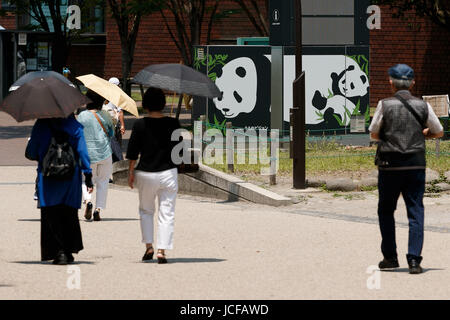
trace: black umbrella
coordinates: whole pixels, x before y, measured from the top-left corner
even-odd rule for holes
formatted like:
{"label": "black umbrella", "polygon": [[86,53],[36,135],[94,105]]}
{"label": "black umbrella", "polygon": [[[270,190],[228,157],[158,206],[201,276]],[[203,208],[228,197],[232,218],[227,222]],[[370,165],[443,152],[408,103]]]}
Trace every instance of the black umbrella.
{"label": "black umbrella", "polygon": [[155,87],[168,90],[182,94],[212,98],[221,96],[221,93],[217,86],[205,75],[199,72],[194,69],[181,64],[155,64],[147,67],[142,70],[134,77],[133,82],[150,87]]}
{"label": "black umbrella", "polygon": [[62,75],[56,72],[52,71],[36,71],[34,72],[30,72],[26,74],[21,77],[15,82],[13,84],[10,88],[9,91],[13,91],[17,89],[24,84],[34,79],[39,78],[44,78],[53,77],[58,79],[70,85],[75,88],[75,85],[65,77]]}
{"label": "black umbrella", "polygon": [[70,115],[77,109],[91,102],[87,97],[80,93],[80,91],[53,77],[46,78],[37,78],[24,84],[18,89],[10,93],[3,101],[0,106],[0,111],[4,111],[12,116],[19,122],[27,120],[43,118],[64,118]]}

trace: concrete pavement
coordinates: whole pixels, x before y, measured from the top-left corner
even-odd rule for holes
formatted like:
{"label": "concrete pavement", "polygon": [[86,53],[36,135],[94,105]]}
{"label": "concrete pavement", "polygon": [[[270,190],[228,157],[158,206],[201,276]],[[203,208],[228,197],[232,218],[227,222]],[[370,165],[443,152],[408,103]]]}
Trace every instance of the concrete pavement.
{"label": "concrete pavement", "polygon": [[[111,187],[102,222],[86,222],[80,215],[85,249],[76,256],[76,264],[69,266],[57,266],[40,262],[39,230],[39,212],[33,199],[35,167],[4,167],[0,168],[0,199],[2,215],[0,226],[0,299],[269,299],[448,299],[450,295],[450,233],[444,229],[426,232],[423,265],[426,273],[409,276],[405,259],[408,228],[399,227],[397,236],[401,268],[395,272],[367,273],[380,259],[379,245],[380,237],[377,224],[372,219],[376,218],[376,197],[370,196],[363,200],[350,201],[340,197],[327,198],[321,193],[306,193],[307,201],[283,209],[238,202],[230,203],[180,195],[177,202],[174,250],[168,252],[169,264],[143,263],[140,260],[144,252],[140,234],[137,192],[121,187]],[[440,200],[444,205],[433,206],[445,216],[449,212],[446,196]],[[79,275],[80,289],[69,289],[73,283],[74,275]],[[406,215],[400,205],[397,217]]]}

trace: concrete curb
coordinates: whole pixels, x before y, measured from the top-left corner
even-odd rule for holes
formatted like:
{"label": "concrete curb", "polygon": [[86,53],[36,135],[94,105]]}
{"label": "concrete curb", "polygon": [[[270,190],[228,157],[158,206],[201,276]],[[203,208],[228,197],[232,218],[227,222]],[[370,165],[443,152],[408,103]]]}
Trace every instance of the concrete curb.
{"label": "concrete curb", "polygon": [[[282,196],[235,177],[209,167],[201,164],[199,164],[200,169],[198,173],[179,174],[179,193],[204,196],[222,199],[228,201],[246,200],[250,202],[272,206],[285,206],[293,204],[292,199]],[[128,160],[113,163],[113,171],[114,183],[120,185],[127,185],[128,181]]]}

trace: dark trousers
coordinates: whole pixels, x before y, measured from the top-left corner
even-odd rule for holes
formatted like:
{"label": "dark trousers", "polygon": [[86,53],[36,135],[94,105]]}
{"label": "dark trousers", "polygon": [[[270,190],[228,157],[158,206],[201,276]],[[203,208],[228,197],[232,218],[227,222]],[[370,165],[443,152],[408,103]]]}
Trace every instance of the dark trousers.
{"label": "dark trousers", "polygon": [[401,193],[406,205],[409,224],[409,235],[407,259],[415,258],[421,261],[421,254],[423,246],[424,236],[424,212],[423,197],[425,189],[425,169],[421,170],[406,170],[390,171],[380,170],[378,182],[379,197],[378,210],[379,222],[382,238],[381,250],[385,258],[392,258],[397,257],[394,212],[397,206],[397,201]]}
{"label": "dark trousers", "polygon": [[52,260],[57,256],[58,252],[63,251],[68,254],[71,253],[77,253],[83,249],[82,236],[78,216],[78,209],[63,205],[57,205],[59,206],[43,207],[41,209],[41,261]]}

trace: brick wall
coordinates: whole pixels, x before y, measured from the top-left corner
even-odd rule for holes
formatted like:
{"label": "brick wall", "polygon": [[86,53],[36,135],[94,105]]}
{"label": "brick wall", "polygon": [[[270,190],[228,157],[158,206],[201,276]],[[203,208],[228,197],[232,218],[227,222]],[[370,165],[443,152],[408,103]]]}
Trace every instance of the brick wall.
{"label": "brick wall", "polygon": [[450,32],[444,28],[435,24],[427,18],[419,18],[412,12],[408,13],[404,19],[393,18],[388,7],[382,7],[382,30],[371,30],[370,35],[370,73],[371,95],[371,107],[376,107],[378,100],[391,95],[387,72],[388,68],[398,63],[405,63],[414,68],[416,75],[416,85],[411,92],[416,96],[442,94],[450,94]]}
{"label": "brick wall", "polygon": [[97,45],[72,45],[67,65],[71,72],[71,81],[77,76],[92,73],[103,78],[104,74],[105,50],[105,46]]}
{"label": "brick wall", "polygon": [[[136,47],[132,72],[132,76],[136,74],[141,69],[151,64],[162,63],[179,63],[182,58],[166,27],[160,12],[154,14],[143,17],[140,27]],[[214,23],[211,36],[212,42],[219,39],[233,39],[240,37],[257,36],[257,32],[250,22],[245,13],[239,12],[228,16]],[[105,78],[113,76],[121,77],[121,56],[120,41],[115,21],[108,14],[105,22],[107,34],[107,46],[105,56]],[[221,0],[219,8],[220,12],[231,9],[238,9],[237,5],[231,1],[227,0]],[[203,25],[202,45],[206,43],[206,35],[209,21],[205,18]],[[175,26],[174,18],[170,13],[166,11],[169,25]],[[260,10],[265,10],[263,5]]]}
{"label": "brick wall", "polygon": [[[415,69],[417,85],[413,89],[414,95],[443,94],[450,93],[450,32],[427,19],[418,17],[412,12],[408,13],[405,20],[392,18],[391,13],[388,6],[382,6],[382,29],[370,31],[370,57],[371,107],[375,107],[379,100],[391,94],[388,83],[387,69],[397,63],[407,63]],[[92,46],[74,47],[68,62],[73,74],[95,73],[106,78],[113,76],[121,77],[121,52],[120,41],[115,21],[106,13],[107,46],[102,47]],[[181,59],[179,52],[172,40],[160,14],[155,13],[142,19],[136,46],[132,76],[148,65],[158,63],[178,63]],[[233,14],[215,22],[212,34],[212,41],[217,43],[218,39],[234,39],[238,37],[259,36],[245,14],[241,13]],[[15,29],[15,20],[14,16],[0,17],[0,24],[6,28]],[[218,11],[237,8],[236,4],[228,0],[222,0]],[[205,32],[201,42],[205,43],[207,20],[203,26]],[[174,25],[174,19],[168,13],[170,25]],[[260,10],[265,10],[262,5]]]}

